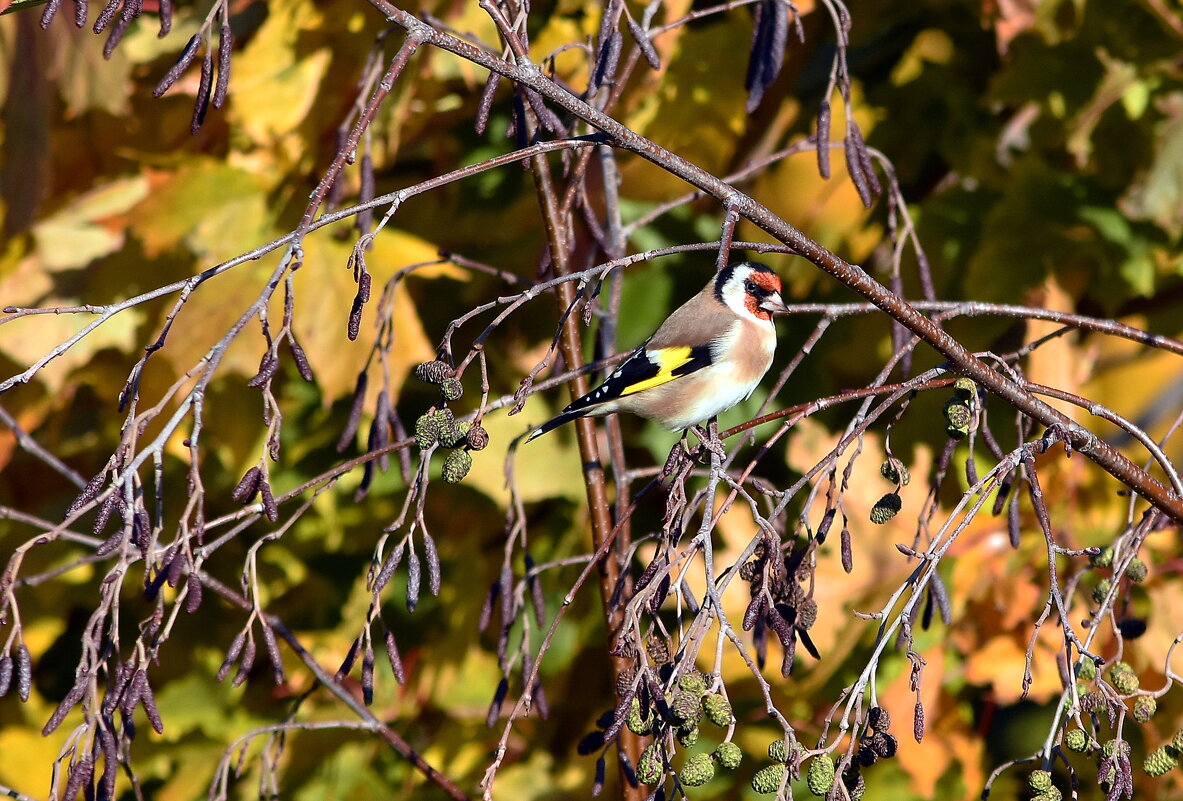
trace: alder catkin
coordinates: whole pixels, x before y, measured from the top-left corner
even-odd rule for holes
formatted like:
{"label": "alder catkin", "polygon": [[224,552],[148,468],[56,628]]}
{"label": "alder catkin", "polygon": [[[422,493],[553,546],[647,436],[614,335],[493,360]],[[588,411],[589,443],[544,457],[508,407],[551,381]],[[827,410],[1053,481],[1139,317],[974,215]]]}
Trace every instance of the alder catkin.
{"label": "alder catkin", "polygon": [[233,44],[233,35],[230,26],[224,23],[220,28],[219,37],[217,68],[217,79],[213,95],[212,105],[216,109],[222,109],[227,96],[230,73],[231,59],[231,52]]}

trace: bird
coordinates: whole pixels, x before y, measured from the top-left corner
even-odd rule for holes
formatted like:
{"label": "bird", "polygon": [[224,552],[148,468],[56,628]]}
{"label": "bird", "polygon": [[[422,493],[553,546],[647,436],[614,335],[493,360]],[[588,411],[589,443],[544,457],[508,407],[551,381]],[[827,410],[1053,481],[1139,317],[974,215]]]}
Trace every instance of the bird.
{"label": "bird", "polygon": [[526,443],[576,418],[627,411],[652,420],[673,431],[684,430],[713,418],[749,397],[772,364],[776,342],[772,316],[790,311],[783,301],[781,278],[768,266],[754,262],[740,262],[727,265],[698,293],[668,316],[656,332],[636,349],[600,386],[569,404],[561,413],[532,432]]}

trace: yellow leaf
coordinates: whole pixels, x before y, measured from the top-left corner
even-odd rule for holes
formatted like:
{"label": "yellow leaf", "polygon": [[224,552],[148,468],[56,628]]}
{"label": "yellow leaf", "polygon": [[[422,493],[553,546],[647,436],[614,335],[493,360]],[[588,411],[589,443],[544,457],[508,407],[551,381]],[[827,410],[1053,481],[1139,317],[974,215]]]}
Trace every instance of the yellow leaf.
{"label": "yellow leaf", "polygon": [[[346,338],[347,320],[358,288],[347,266],[352,246],[323,236],[307,247],[305,263],[296,278],[296,333],[309,359],[327,404],[353,392],[358,374],[368,361],[376,338],[375,319],[385,284],[401,269],[412,264],[431,261],[438,257],[436,246],[409,234],[388,228],[374,240],[374,249],[366,255],[367,268],[372,275],[371,299],[364,310],[359,338],[352,343]],[[416,309],[405,284],[401,281],[391,297],[390,318],[393,322],[393,344],[387,362],[392,400],[397,400],[402,386],[413,365],[433,358],[435,351],[423,329]],[[382,386],[379,376],[371,375],[369,409]],[[438,276],[429,269],[425,274]]]}
{"label": "yellow leaf", "polygon": [[[91,314],[61,314],[57,315],[35,315],[12,321],[0,328],[0,351],[24,368],[30,366],[96,320]],[[58,392],[72,371],[91,362],[95,353],[107,348],[128,352],[138,345],[136,334],[144,315],[137,309],[129,309],[104,323],[71,348],[53,360],[37,374],[36,379],[45,385],[51,394]],[[14,271],[0,279],[0,297],[4,305],[35,303],[40,306],[73,305],[77,300],[40,294],[51,288],[39,261],[32,257],[24,260]]]}
{"label": "yellow leaf", "polygon": [[53,271],[84,267],[95,259],[110,254],[122,246],[125,237],[122,225],[111,224],[110,219],[127,211],[144,198],[148,192],[148,181],[140,176],[112,182],[77,197],[61,210],[37,223],[33,229],[35,252],[43,269]]}
{"label": "yellow leaf", "polygon": [[175,172],[150,175],[152,189],[147,198],[129,212],[132,229],[142,243],[146,254],[153,258],[184,243],[188,249],[209,261],[204,268],[260,245],[273,238],[268,224],[271,218],[262,179],[213,159],[194,159]]}
{"label": "yellow leaf", "polygon": [[[1026,656],[1026,638],[1004,634],[993,637],[978,645],[969,653],[964,666],[965,679],[971,683],[992,688],[994,698],[1003,706],[1019,702],[1022,696],[1022,685]],[[1059,694],[1062,687],[1056,663],[1057,650],[1050,637],[1041,636],[1036,642],[1032,665],[1032,682],[1029,697],[1036,701],[1045,700]],[[1054,631],[1054,635],[1059,636],[1062,632]]]}
{"label": "yellow leaf", "polygon": [[267,143],[296,128],[306,117],[316,97],[319,86],[331,57],[328,47],[300,55],[297,45],[302,32],[320,27],[321,14],[312,3],[301,0],[277,5],[244,49],[234,58],[234,78],[230,95],[229,119],[257,143]]}
{"label": "yellow leaf", "polygon": [[[520,445],[513,464],[516,488],[520,498],[527,503],[560,496],[568,498],[578,504],[586,503],[586,494],[578,448],[572,431],[569,427],[565,430],[557,430],[526,445]],[[504,410],[486,415],[482,424],[490,433],[489,446],[484,450],[473,454],[474,468],[464,481],[503,506],[508,505],[509,497],[504,471],[505,460],[511,440],[550,417],[555,410],[544,406],[537,395],[528,402],[525,411],[511,418]]]}

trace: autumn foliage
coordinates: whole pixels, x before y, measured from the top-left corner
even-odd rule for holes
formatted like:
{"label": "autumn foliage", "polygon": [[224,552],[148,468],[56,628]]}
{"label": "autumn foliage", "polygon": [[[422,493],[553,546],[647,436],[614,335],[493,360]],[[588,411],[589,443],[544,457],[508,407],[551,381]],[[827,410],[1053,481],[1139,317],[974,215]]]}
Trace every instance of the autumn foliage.
{"label": "autumn foliage", "polygon": [[[0,20],[0,205],[0,789],[16,799],[366,798],[885,799],[1179,798],[1183,721],[1176,650],[1183,633],[1179,547],[1183,324],[1183,12],[1164,0],[599,2],[410,4],[378,0],[15,2]],[[523,445],[524,436],[613,367],[721,265],[747,257],[781,274],[792,314],[778,322],[778,356],[761,389],[707,430],[680,437],[632,416],[578,422]]]}

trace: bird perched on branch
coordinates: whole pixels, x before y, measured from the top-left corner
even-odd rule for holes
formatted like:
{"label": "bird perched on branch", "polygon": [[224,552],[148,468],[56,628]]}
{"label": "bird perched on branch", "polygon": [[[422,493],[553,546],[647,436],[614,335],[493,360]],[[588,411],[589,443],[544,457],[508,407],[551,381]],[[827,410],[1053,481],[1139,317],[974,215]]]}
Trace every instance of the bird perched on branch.
{"label": "bird perched on branch", "polygon": [[635,351],[602,385],[568,405],[560,414],[531,433],[527,442],[569,421],[586,416],[598,416],[625,410],[657,422],[670,430],[682,430],[709,420],[749,397],[771,365],[777,340],[771,316],[789,311],[781,296],[782,283],[778,275],[766,266],[751,261],[726,266],[700,292],[672,313],[652,336]]}

